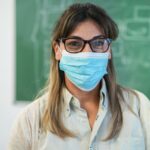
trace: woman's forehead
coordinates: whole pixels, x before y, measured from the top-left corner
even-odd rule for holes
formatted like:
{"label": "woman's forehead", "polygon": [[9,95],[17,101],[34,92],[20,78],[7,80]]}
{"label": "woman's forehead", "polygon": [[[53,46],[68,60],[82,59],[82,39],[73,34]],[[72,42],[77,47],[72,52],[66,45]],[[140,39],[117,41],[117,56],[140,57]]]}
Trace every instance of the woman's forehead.
{"label": "woman's forehead", "polygon": [[68,35],[71,36],[75,36],[80,37],[84,39],[88,39],[87,40],[92,38],[93,37],[100,35],[104,35],[103,31],[99,25],[95,22],[91,20],[85,20],[87,21],[80,22],[76,27],[71,33],[71,34]]}

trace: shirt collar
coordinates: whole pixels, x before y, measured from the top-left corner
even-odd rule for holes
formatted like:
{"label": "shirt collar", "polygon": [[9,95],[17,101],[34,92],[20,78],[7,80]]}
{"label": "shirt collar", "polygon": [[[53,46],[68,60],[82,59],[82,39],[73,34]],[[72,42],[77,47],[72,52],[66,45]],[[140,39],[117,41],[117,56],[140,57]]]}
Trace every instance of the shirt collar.
{"label": "shirt collar", "polygon": [[100,101],[100,106],[104,107],[102,108],[107,108],[108,106],[108,93],[105,80],[103,78],[102,81],[102,87],[100,91],[101,98]]}
{"label": "shirt collar", "polygon": [[[73,96],[65,86],[64,85],[63,90],[64,101],[65,103],[67,116],[70,114],[71,104],[74,103],[72,104],[78,107],[80,107],[80,104],[76,97]],[[106,86],[106,83],[104,79],[102,79],[102,87],[100,91],[100,107],[104,109],[106,109],[108,106],[108,94]]]}

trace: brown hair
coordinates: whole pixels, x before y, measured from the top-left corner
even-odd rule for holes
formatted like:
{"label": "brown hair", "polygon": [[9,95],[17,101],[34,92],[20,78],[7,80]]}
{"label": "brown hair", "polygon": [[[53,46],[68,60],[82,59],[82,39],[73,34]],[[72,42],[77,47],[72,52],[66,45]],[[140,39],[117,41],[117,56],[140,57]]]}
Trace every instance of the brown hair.
{"label": "brown hair", "polygon": [[[62,37],[66,37],[75,29],[78,24],[88,19],[89,19],[97,23],[104,31],[105,36],[114,40],[117,38],[118,34],[118,28],[116,24],[108,15],[102,8],[90,3],[85,3],[83,4],[77,3],[72,5],[67,9],[64,12],[61,16],[56,25],[53,31],[52,42],[52,44],[60,38]],[[63,101],[62,90],[64,79],[63,74],[64,73],[59,70],[59,63],[55,58],[54,50],[53,49],[51,56],[51,62],[50,75],[48,83],[48,91],[49,95],[48,99],[48,103],[43,116],[42,121],[42,127],[43,127],[45,131],[50,131],[55,134],[61,137],[62,138],[69,136],[73,137],[74,135],[75,134],[71,132],[65,127],[61,118],[61,114],[63,110]],[[124,100],[121,88],[116,82],[116,78],[115,71],[113,63],[113,59],[109,59],[108,70],[108,74],[104,76],[106,83],[107,88],[109,97],[109,103],[110,109],[112,116],[110,125],[111,124],[112,126],[110,132],[106,139],[110,139],[117,135],[120,131],[123,123],[123,119],[121,107],[120,102]]]}

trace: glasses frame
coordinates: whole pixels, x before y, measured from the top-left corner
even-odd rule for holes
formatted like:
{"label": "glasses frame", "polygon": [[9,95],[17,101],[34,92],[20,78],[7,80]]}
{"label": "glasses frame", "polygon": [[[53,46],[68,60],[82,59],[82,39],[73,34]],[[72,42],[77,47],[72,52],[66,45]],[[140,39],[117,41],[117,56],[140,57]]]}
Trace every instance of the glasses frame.
{"label": "glasses frame", "polygon": [[[70,53],[77,53],[82,52],[85,47],[86,43],[88,43],[92,51],[93,52],[97,52],[93,50],[91,43],[92,41],[98,38],[106,40],[108,42],[108,46],[106,50],[103,52],[102,53],[108,52],[106,51],[108,50],[110,45],[112,41],[112,39],[108,38],[106,38],[106,37],[102,35],[97,35],[99,36],[96,36],[89,40],[85,40],[80,37],[76,36],[72,36],[65,38],[63,38],[63,37],[58,40],[58,41],[63,43],[66,51]],[[65,43],[67,42],[65,41],[69,39],[75,39],[82,40],[84,43],[80,51],[74,52],[70,52],[72,51],[67,50],[66,45]]]}

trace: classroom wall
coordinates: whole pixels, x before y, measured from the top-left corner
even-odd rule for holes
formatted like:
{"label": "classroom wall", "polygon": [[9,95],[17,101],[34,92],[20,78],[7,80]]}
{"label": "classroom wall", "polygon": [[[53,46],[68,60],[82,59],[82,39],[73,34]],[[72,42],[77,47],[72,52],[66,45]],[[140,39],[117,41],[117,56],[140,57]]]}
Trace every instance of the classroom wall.
{"label": "classroom wall", "polygon": [[0,150],[5,150],[8,142],[9,133],[13,122],[16,115],[26,104],[22,103],[18,103],[14,104],[14,92],[15,88],[14,84],[15,68],[15,22],[15,10],[14,12],[15,6],[15,0],[0,0]]}

